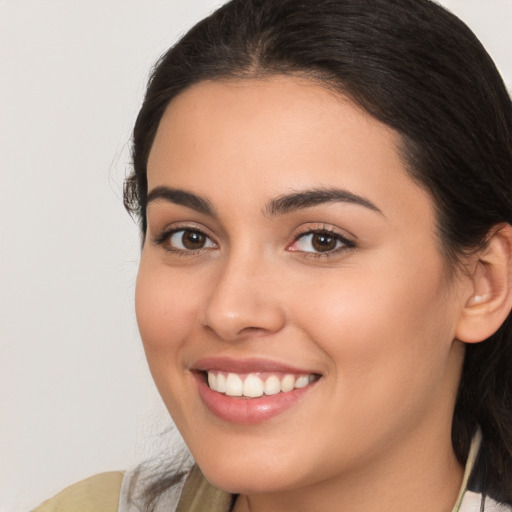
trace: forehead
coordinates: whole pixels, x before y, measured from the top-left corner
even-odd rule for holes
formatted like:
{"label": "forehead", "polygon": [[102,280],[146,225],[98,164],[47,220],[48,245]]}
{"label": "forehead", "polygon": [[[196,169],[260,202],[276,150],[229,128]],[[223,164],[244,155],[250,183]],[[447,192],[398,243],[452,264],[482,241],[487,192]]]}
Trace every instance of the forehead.
{"label": "forehead", "polygon": [[277,76],[263,79],[203,82],[188,89],[173,100],[162,117],[148,161],[148,175],[149,189],[163,185],[185,188],[214,199],[236,201],[243,197],[245,203],[253,199],[267,200],[275,195],[304,188],[337,186],[368,197],[383,210],[391,211],[402,205],[413,214],[420,195],[424,209],[431,209],[430,198],[408,175],[399,150],[401,139],[395,131],[375,119],[348,98],[317,83],[296,77]]}

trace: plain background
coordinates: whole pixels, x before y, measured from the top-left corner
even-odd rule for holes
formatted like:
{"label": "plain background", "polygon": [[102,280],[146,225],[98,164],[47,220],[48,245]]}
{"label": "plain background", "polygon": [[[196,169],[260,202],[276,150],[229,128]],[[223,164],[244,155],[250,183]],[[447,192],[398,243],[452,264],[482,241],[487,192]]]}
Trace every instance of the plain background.
{"label": "plain background", "polygon": [[[141,102],[149,69],[157,57],[194,23],[223,1],[219,0],[0,0],[0,337],[0,512],[24,512],[69,484],[97,472],[127,468],[152,455],[168,452],[178,436],[167,432],[170,422],[149,376],[136,327],[133,299],[139,249],[138,229],[122,207],[122,183],[129,166],[130,131]],[[512,86],[512,0],[446,0],[442,2],[466,21],[483,41],[500,68],[510,90]]]}

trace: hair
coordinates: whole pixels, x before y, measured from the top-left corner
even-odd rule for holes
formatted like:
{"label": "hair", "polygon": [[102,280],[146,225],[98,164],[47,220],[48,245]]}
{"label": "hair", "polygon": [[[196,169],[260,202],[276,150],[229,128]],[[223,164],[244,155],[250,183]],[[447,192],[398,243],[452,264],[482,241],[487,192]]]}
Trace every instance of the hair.
{"label": "hair", "polygon": [[[125,207],[139,219],[143,238],[146,230],[147,160],[163,113],[172,99],[193,85],[203,81],[255,78],[276,75],[294,75],[316,81],[348,97],[375,118],[397,131],[402,141],[401,153],[411,177],[429,192],[434,200],[440,246],[449,268],[461,268],[466,255],[484,246],[491,230],[502,223],[512,224],[512,101],[492,60],[471,30],[455,16],[430,0],[232,0],[196,25],[157,62],[149,81],[146,95],[133,131],[133,172],[125,182]],[[452,427],[452,444],[458,460],[465,464],[472,436],[479,424],[482,430],[489,455],[488,477],[490,493],[495,499],[512,502],[512,322],[510,314],[499,330],[484,342],[467,346]]]}

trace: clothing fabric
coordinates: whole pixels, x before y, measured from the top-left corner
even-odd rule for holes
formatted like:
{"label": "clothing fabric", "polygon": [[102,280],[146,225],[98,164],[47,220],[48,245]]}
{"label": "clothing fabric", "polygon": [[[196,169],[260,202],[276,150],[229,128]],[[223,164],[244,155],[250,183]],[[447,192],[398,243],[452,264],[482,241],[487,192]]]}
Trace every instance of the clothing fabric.
{"label": "clothing fabric", "polygon": [[77,483],[68,487],[51,499],[46,501],[32,512],[117,512],[119,507],[120,491],[125,474],[119,471],[98,474]]}
{"label": "clothing fabric", "polygon": [[486,461],[483,455],[483,443],[481,430],[478,429],[472,441],[459,494],[452,512],[512,512],[512,504],[499,503],[487,494],[486,472],[485,467]]}
{"label": "clothing fabric", "polygon": [[[140,512],[143,508],[141,495],[151,475],[145,470],[138,467],[125,473],[117,472],[101,474],[67,488],[54,498],[37,508],[33,512]],[[237,497],[216,488],[207,481],[195,464],[185,478],[168,489],[160,496],[156,505],[155,512],[230,512]],[[485,477],[485,459],[482,455],[482,437],[479,430],[474,437],[471,446],[460,491],[452,512],[512,512],[512,504],[501,504],[487,495]]]}

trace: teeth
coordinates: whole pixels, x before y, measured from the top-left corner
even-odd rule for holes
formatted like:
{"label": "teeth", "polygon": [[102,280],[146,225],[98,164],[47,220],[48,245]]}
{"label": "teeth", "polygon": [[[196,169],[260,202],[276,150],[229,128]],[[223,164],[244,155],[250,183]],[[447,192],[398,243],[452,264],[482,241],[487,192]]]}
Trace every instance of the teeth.
{"label": "teeth", "polygon": [[298,388],[303,388],[315,380],[314,375],[302,375],[296,376],[291,374],[287,374],[281,377],[274,375],[270,375],[264,380],[257,374],[250,374],[243,376],[233,373],[227,373],[208,371],[208,383],[211,389],[229,396],[239,397],[243,396],[245,397],[256,398],[264,395],[273,395],[282,392],[288,392]]}
{"label": "teeth", "polygon": [[217,376],[212,372],[208,372],[208,383],[211,389],[217,389],[217,383],[216,385],[217,380]]}
{"label": "teeth", "polygon": [[231,396],[242,396],[243,388],[243,383],[241,379],[238,375],[233,373],[229,373],[226,379],[226,395]]}
{"label": "teeth", "polygon": [[267,395],[273,395],[279,393],[281,390],[281,386],[279,378],[276,376],[270,376],[265,380],[264,389],[264,393]]}
{"label": "teeth", "polygon": [[281,391],[283,392],[287,392],[293,390],[295,386],[295,378],[291,375],[287,375],[282,379],[281,384]]}
{"label": "teeth", "polygon": [[295,382],[295,388],[302,388],[307,386],[310,382],[309,376],[304,375],[297,378]]}
{"label": "teeth", "polygon": [[212,388],[219,392],[224,393],[226,393],[227,387],[226,378],[223,374],[219,373],[216,377],[216,388]]}
{"label": "teeth", "polygon": [[248,375],[243,384],[243,396],[250,397],[259,397],[263,395],[264,390],[264,386],[263,381],[254,375]]}

